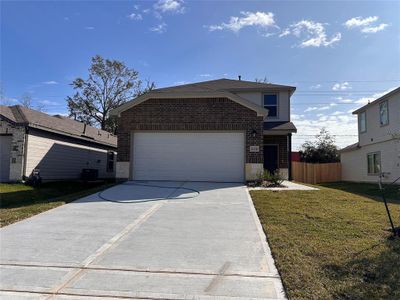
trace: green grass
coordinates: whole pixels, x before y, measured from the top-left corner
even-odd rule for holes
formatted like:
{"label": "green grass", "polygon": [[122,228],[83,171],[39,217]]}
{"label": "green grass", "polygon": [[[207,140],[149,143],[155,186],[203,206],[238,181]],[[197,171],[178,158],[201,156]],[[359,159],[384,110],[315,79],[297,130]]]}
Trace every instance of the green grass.
{"label": "green grass", "polygon": [[[277,267],[280,272],[289,297],[293,299],[400,299],[400,239],[390,240],[391,232],[383,203],[378,200],[376,191],[369,185],[341,183],[320,185],[321,191],[252,191],[251,194],[258,214],[267,236]],[[389,205],[397,226],[400,226],[400,198],[394,198]]]}
{"label": "green grass", "polygon": [[44,183],[39,187],[35,188],[22,184],[0,184],[0,225],[1,227],[18,221],[32,216],[42,212],[86,196],[104,189],[112,185],[109,183],[98,183],[86,184],[79,182],[52,182],[48,183]]}

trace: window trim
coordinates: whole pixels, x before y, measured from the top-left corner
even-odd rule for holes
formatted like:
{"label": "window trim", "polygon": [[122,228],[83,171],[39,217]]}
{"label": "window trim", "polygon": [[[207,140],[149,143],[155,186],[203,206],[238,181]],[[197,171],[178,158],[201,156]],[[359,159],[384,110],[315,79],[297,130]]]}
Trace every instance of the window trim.
{"label": "window trim", "polygon": [[[388,100],[384,100],[379,103],[379,112],[378,110],[379,115],[379,119],[380,127],[383,127],[389,125],[390,120],[389,119],[389,104]],[[387,118],[387,122],[386,124],[382,124],[381,119],[381,108],[382,104],[383,104],[386,103]]]}
{"label": "window trim", "polygon": [[[370,176],[376,176],[380,174],[381,172],[381,151],[377,151],[373,152],[367,153],[367,174]],[[380,170],[378,172],[374,173],[370,173],[369,170],[369,165],[368,167],[369,160],[369,156],[372,155],[372,157],[376,157],[374,156],[376,155],[379,154],[379,163],[378,161],[379,168]],[[375,169],[374,171],[376,171]],[[374,161],[373,162],[374,164]]]}
{"label": "window trim", "polygon": [[[271,116],[267,115],[267,120],[268,118],[275,119],[279,119],[279,107],[280,109],[279,100],[279,93],[274,93],[270,92],[272,93],[263,93],[262,96],[262,102],[263,108],[267,109],[268,110],[264,104],[264,99],[266,95],[272,95],[276,96],[277,101],[276,106],[276,116]],[[273,105],[266,105],[269,106],[275,106]]]}
{"label": "window trim", "polygon": [[[367,132],[367,115],[365,110],[361,112],[358,115],[358,122],[359,132],[360,134],[363,133]],[[361,127],[361,115],[364,114],[365,129],[362,132]]]}
{"label": "window trim", "polygon": [[[113,173],[115,169],[115,155],[114,151],[107,151],[106,162],[106,172],[109,173]],[[109,168],[109,162],[111,162],[112,160],[113,166],[112,168]],[[110,154],[112,154],[112,159],[110,159]]]}

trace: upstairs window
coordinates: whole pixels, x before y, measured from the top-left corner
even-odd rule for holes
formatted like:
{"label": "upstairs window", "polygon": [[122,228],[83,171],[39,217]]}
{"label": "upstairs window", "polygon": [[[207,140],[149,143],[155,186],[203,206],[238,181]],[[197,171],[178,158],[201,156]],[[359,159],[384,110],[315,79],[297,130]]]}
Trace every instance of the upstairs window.
{"label": "upstairs window", "polygon": [[278,96],[275,94],[267,94],[269,95],[264,95],[264,104],[263,102],[264,108],[268,110],[268,117],[278,117]]}
{"label": "upstairs window", "polygon": [[366,113],[365,111],[360,113],[359,114],[359,129],[360,133],[366,132]]}
{"label": "upstairs window", "polygon": [[388,103],[389,102],[385,101],[381,103],[380,103],[379,107],[380,121],[380,125],[383,126],[388,124],[389,122],[388,107]]}
{"label": "upstairs window", "polygon": [[114,159],[115,157],[114,152],[110,151],[108,152],[107,153],[107,163],[106,168],[107,172],[113,172],[114,170]]}
{"label": "upstairs window", "polygon": [[374,152],[376,153],[371,153],[367,154],[368,173],[370,175],[376,175],[380,173],[381,167],[381,163],[380,152]]}

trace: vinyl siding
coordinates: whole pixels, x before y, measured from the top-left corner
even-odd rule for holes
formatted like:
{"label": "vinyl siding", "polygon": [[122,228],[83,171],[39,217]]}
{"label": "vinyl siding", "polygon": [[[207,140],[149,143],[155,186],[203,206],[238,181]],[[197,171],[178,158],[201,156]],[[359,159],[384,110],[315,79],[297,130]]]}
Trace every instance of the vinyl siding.
{"label": "vinyl siding", "polygon": [[107,154],[107,149],[98,148],[93,145],[89,145],[82,143],[76,143],[71,139],[67,139],[50,133],[42,132],[28,133],[27,149],[26,166],[25,175],[29,176],[34,168],[39,168],[41,176],[43,180],[52,180],[75,179],[80,178],[81,169],[88,168],[98,169],[99,173],[99,178],[111,178],[115,176],[115,172],[106,172]]}
{"label": "vinyl siding", "polygon": [[[373,104],[365,110],[366,114],[366,126],[367,130],[363,133],[359,133],[359,142],[361,146],[387,141],[393,138],[393,134],[400,134],[400,92],[393,95]],[[389,124],[384,126],[380,126],[380,119],[379,104],[386,101],[388,102]]]}
{"label": "vinyl siding", "polygon": [[387,182],[391,182],[400,176],[400,140],[393,140],[389,141],[363,146],[360,149],[341,153],[342,173],[342,178],[344,181],[367,182],[372,182],[377,183],[380,178],[376,175],[369,175],[367,168],[367,154],[369,153],[380,152],[381,160],[381,168],[382,172],[391,173],[382,181]]}
{"label": "vinyl siding", "polygon": [[265,121],[290,121],[290,96],[288,91],[273,91],[269,92],[241,92],[235,93],[239,96],[251,102],[263,107],[263,94],[277,94],[279,103],[278,104],[278,117],[270,118],[267,117]]}

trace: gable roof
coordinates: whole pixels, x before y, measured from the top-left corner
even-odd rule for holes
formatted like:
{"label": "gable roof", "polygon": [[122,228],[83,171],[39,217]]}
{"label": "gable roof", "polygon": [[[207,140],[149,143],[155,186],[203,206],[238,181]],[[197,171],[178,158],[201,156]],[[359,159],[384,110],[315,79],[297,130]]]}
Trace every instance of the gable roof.
{"label": "gable roof", "polygon": [[268,111],[264,108],[235,94],[235,92],[258,91],[286,90],[292,93],[295,91],[295,87],[265,83],[251,82],[249,81],[224,79],[213,80],[164,88],[157,89],[153,90],[126,103],[111,111],[111,115],[118,115],[122,112],[149,99],[194,98],[205,98],[216,97],[227,98],[244,106],[257,112],[258,116],[267,116]]}
{"label": "gable roof", "polygon": [[400,92],[400,87],[397,88],[389,92],[375,100],[369,103],[354,111],[352,114],[357,114],[362,111],[371,106],[385,99],[386,98],[391,96],[399,92]]}
{"label": "gable roof", "polygon": [[0,106],[0,115],[3,117],[16,124],[40,129],[45,131],[52,132],[100,144],[116,147],[117,143],[117,137],[108,132],[82,123],[60,115],[54,115],[54,116],[18,105],[14,106]]}
{"label": "gable roof", "polygon": [[256,82],[240,80],[235,80],[223,78],[221,79],[213,80],[201,82],[186,84],[177,86],[156,89],[151,92],[161,93],[162,92],[185,92],[218,91],[225,91],[232,92],[257,90],[268,90],[275,89],[288,90],[294,92],[296,88],[292,86],[278,85],[276,84]]}

